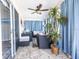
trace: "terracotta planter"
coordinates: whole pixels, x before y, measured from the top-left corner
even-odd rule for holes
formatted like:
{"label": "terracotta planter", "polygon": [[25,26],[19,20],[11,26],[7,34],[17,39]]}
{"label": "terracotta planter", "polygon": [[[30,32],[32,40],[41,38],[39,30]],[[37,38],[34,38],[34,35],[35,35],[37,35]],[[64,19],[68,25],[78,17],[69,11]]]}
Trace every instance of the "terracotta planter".
{"label": "terracotta planter", "polygon": [[57,55],[59,53],[59,49],[57,48],[55,44],[51,44],[51,51],[52,53]]}

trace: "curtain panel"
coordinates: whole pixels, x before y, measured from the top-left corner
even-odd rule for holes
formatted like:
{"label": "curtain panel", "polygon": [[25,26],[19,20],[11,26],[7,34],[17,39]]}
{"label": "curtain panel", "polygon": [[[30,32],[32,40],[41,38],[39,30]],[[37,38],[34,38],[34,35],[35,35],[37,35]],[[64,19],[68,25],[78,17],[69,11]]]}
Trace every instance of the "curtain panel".
{"label": "curtain panel", "polygon": [[[74,48],[73,51],[75,51],[75,52],[73,52],[73,54],[75,57],[72,58],[79,59],[79,0],[74,0],[74,23],[75,25],[74,25]],[[75,54],[74,54],[75,53]]]}
{"label": "curtain panel", "polygon": [[29,31],[27,30],[32,31],[44,31],[43,27],[44,29],[44,23],[43,25],[44,21],[24,21],[25,31]]}
{"label": "curtain panel", "polygon": [[[61,11],[63,14],[64,15],[68,17],[68,24],[66,26],[62,26],[62,34],[65,34],[61,37],[63,37],[62,40],[62,50],[66,53],[70,54],[72,57],[72,59],[79,59],[79,50],[78,52],[79,48],[78,46],[79,44],[79,0],[64,0],[64,2],[61,6],[61,8],[62,6]],[[64,7],[63,8],[63,6],[64,6]],[[63,10],[63,11],[62,12],[62,10]]]}

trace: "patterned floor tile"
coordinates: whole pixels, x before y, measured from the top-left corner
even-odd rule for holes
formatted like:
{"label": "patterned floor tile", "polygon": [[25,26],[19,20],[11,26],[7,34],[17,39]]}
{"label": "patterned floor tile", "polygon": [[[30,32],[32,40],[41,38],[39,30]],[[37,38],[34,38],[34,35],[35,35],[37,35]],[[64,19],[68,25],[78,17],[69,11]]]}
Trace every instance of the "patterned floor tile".
{"label": "patterned floor tile", "polygon": [[29,46],[27,47],[19,47],[19,48],[16,54],[15,59],[69,59],[63,54],[65,53],[60,52],[58,56],[57,54],[57,56],[51,53],[50,49],[42,49],[34,48]]}

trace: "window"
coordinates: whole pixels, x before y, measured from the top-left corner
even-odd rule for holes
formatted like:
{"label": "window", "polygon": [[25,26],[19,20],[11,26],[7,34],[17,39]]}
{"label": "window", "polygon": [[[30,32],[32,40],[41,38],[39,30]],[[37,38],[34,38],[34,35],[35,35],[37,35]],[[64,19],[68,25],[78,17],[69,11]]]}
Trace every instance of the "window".
{"label": "window", "polygon": [[43,31],[43,22],[45,21],[25,21],[24,24],[26,32],[27,30],[32,31]]}

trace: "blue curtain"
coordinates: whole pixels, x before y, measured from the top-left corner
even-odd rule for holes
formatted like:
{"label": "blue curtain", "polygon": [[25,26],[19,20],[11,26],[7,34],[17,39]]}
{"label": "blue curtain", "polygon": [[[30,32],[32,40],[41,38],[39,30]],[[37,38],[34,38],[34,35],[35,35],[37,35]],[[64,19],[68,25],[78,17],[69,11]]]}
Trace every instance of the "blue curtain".
{"label": "blue curtain", "polygon": [[[68,51],[68,24],[64,25],[61,25],[62,37],[62,42],[61,40],[62,44],[61,46],[63,47],[61,48],[64,52],[65,53],[69,52]],[[68,7],[66,3],[68,2],[66,1],[62,3],[61,6],[61,11],[64,16],[68,16],[67,11],[68,10],[67,7]]]}
{"label": "blue curtain", "polygon": [[72,54],[72,49],[74,41],[74,24],[75,26],[74,21],[74,1],[72,0],[68,0],[68,50],[69,54],[73,55]]}
{"label": "blue curtain", "polygon": [[[78,46],[79,44],[79,0],[64,0],[64,2],[61,7],[63,8],[60,9],[64,11],[62,11],[63,15],[64,15],[68,17],[68,24],[66,26],[62,26],[62,34],[65,34],[61,36],[63,36],[62,43],[62,49],[65,53],[69,53],[72,57],[72,59],[79,59],[79,50],[78,52],[79,48]],[[63,6],[64,6],[65,7],[63,7]]]}
{"label": "blue curtain", "polygon": [[[31,23],[31,28],[32,26],[31,30],[34,31],[36,30],[36,28],[35,24],[36,26],[35,21],[30,21]],[[27,22],[27,21],[26,20],[26,22]],[[26,27],[26,29],[27,29],[27,28]]]}
{"label": "blue curtain", "polygon": [[[24,23],[25,29],[27,32],[27,30],[31,31],[31,22],[29,21],[25,22]],[[34,24],[33,23],[33,25],[34,25]]]}
{"label": "blue curtain", "polygon": [[[77,52],[76,53],[75,52],[73,52],[73,55],[77,57],[75,59],[79,59],[79,0],[74,0],[74,23],[75,25],[74,26],[75,29],[74,30],[76,32],[74,33],[74,47],[76,48],[72,50]],[[75,55],[75,54],[77,54]],[[74,53],[75,53],[75,54]],[[73,57],[74,58],[74,57]]]}
{"label": "blue curtain", "polygon": [[43,31],[43,26],[44,28],[43,23],[45,21],[26,21],[24,22],[25,30],[34,31]]}
{"label": "blue curtain", "polygon": [[36,31],[42,31],[43,29],[43,22],[39,21],[36,21],[36,26],[35,24],[36,28]]}

